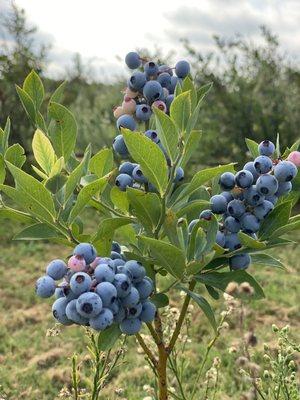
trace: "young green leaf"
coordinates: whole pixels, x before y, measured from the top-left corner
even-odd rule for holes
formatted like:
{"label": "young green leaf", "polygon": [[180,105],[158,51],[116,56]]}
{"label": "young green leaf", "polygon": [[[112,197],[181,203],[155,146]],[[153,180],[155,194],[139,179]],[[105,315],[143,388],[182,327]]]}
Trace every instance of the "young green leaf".
{"label": "young green leaf", "polygon": [[65,87],[67,83],[66,81],[63,81],[56,89],[52,95],[50,99],[49,103],[55,102],[56,103],[61,103]]}
{"label": "young green leaf", "polygon": [[56,175],[60,174],[64,166],[64,159],[65,158],[61,157],[60,158],[56,160],[56,161],[51,169],[49,176],[50,178]]}
{"label": "young green leaf", "polygon": [[39,110],[44,98],[44,89],[43,84],[38,74],[33,70],[28,74],[28,75],[25,80],[23,85],[23,89],[30,97],[33,100],[35,107],[36,110]]}
{"label": "young green leaf", "polygon": [[189,136],[191,132],[195,127],[197,123],[199,116],[200,111],[202,104],[203,101],[206,95],[210,90],[212,86],[212,82],[206,85],[199,89],[197,96],[197,104],[192,113],[188,121],[186,129],[187,136]]}
{"label": "young green leaf", "polygon": [[247,147],[252,157],[255,158],[259,156],[258,145],[256,142],[248,138],[245,139]]}
{"label": "young green leaf", "polygon": [[181,94],[175,97],[171,104],[170,109],[170,116],[172,120],[176,125],[179,130],[179,131],[184,132],[186,128],[189,119],[191,115],[191,100],[190,91],[182,93]]}
{"label": "young green leaf", "polygon": [[132,157],[140,166],[144,175],[157,189],[162,196],[166,189],[168,182],[168,169],[165,157],[159,147],[143,134],[137,132],[133,132],[127,129],[122,129],[123,136],[127,147]]}
{"label": "young green leaf", "polygon": [[21,168],[24,164],[26,160],[25,151],[23,147],[18,143],[17,143],[7,148],[7,149],[5,153],[4,159],[19,168]]}
{"label": "young green leaf", "polygon": [[112,149],[104,148],[92,157],[89,164],[89,168],[90,172],[95,174],[100,178],[109,173],[113,168],[114,162]]}
{"label": "young green leaf", "polygon": [[16,85],[16,89],[24,109],[31,121],[34,126],[36,123],[36,112],[35,105],[33,101],[29,95],[27,94],[25,90]]}
{"label": "young green leaf", "polygon": [[197,149],[199,143],[202,136],[202,131],[198,130],[192,130],[189,136],[188,137],[186,144],[184,147],[183,154],[183,158],[181,164],[183,168],[187,163],[195,150],[196,149]]}
{"label": "young green leaf", "polygon": [[111,189],[110,194],[110,198],[115,207],[125,213],[128,213],[129,209],[129,203],[127,195],[127,193],[120,190],[118,187],[114,186]]}
{"label": "young green leaf", "polygon": [[5,180],[6,174],[5,163],[4,158],[2,154],[0,154],[0,184],[4,184],[3,183]]}
{"label": "young green leaf", "polygon": [[183,80],[182,87],[182,92],[190,92],[191,104],[191,110],[192,112],[195,108],[197,104],[197,93],[193,82],[189,75]]}
{"label": "young green leaf", "polygon": [[158,132],[159,137],[163,146],[171,160],[174,161],[176,158],[178,151],[178,145],[179,137],[178,130],[173,121],[169,116],[156,107],[154,107],[154,111],[156,123],[156,128]]}
{"label": "young green leaf", "polygon": [[49,175],[56,161],[56,158],[54,150],[50,141],[44,133],[39,129],[37,129],[34,134],[32,144],[33,152],[35,159],[40,166],[49,177]]}

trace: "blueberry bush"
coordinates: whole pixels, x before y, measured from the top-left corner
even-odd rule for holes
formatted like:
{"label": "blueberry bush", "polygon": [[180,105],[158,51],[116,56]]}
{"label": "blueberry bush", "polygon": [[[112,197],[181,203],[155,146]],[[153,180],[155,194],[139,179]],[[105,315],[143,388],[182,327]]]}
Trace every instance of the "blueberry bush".
{"label": "blueberry bush", "polygon": [[[35,130],[32,142],[34,158],[31,175],[23,170],[27,158],[20,143],[9,145],[10,119],[0,131],[0,146],[1,216],[22,222],[27,226],[14,237],[18,240],[46,240],[70,248],[67,260],[55,259],[49,262],[44,273],[36,283],[36,295],[45,298],[54,296],[52,310],[54,318],[62,325],[81,324],[90,332],[96,363],[92,400],[98,399],[102,383],[99,350],[110,351],[119,338],[134,335],[145,354],[157,381],[158,399],[187,398],[169,391],[168,376],[173,373],[177,376],[174,354],[191,300],[201,309],[218,338],[220,325],[209,302],[210,298],[218,300],[231,282],[250,285],[255,300],[264,298],[263,288],[247,270],[257,266],[283,267],[282,263],[266,250],[291,244],[284,234],[300,228],[300,215],[290,214],[299,197],[292,189],[300,164],[299,141],[283,151],[278,140],[275,144],[267,139],[259,144],[247,138],[247,145],[253,160],[248,162],[239,171],[234,163],[203,169],[195,174],[190,182],[185,181],[184,171],[193,152],[201,140],[202,132],[195,129],[203,101],[211,87],[209,83],[199,88],[194,86],[189,63],[184,60],[178,61],[174,68],[144,58],[132,51],[125,58],[127,66],[134,70],[128,80],[122,104],[114,109],[117,134],[110,148],[101,149],[93,155],[89,145],[79,161],[74,152],[78,127],[73,114],[61,103],[65,84],[60,85],[47,102],[42,81],[33,70],[27,77],[22,87],[16,87],[21,102]],[[169,303],[169,296],[176,291],[186,293],[172,332],[166,335],[163,310]],[[94,210],[94,232],[86,229],[84,213],[87,208]],[[148,346],[141,334],[142,329],[148,330],[154,345]],[[164,290],[159,290],[162,280],[169,282]],[[196,385],[191,396],[195,397]]]}

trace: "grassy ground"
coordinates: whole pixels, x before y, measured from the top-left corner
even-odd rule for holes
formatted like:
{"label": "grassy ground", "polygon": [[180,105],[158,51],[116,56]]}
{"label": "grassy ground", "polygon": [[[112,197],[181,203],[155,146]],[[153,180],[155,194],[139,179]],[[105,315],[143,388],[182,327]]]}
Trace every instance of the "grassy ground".
{"label": "grassy ground", "polygon": [[[0,393],[5,400],[30,399],[57,400],[61,388],[70,384],[70,358],[74,350],[83,357],[87,358],[86,343],[83,330],[76,327],[63,328],[60,334],[55,337],[46,336],[46,331],[54,325],[50,308],[51,301],[39,300],[34,293],[34,281],[43,273],[46,263],[54,258],[67,256],[67,250],[55,245],[35,242],[27,243],[10,241],[16,226],[2,222],[0,229],[1,246],[0,273],[0,386]],[[249,331],[254,331],[258,339],[258,346],[253,349],[253,353],[261,353],[263,341],[273,343],[271,328],[272,322],[281,326],[287,323],[291,325],[295,339],[299,340],[300,325],[299,292],[299,268],[300,246],[293,245],[277,251],[274,255],[282,259],[288,267],[286,271],[268,268],[257,268],[251,272],[262,284],[265,289],[266,299],[259,302],[254,302],[246,309],[246,324]],[[143,386],[152,384],[151,374],[145,365],[143,355],[137,354],[135,340],[131,338],[125,364],[121,367],[104,393],[102,399],[142,399],[149,395]],[[236,359],[239,355],[228,352],[229,347],[238,346],[241,335],[236,319],[233,315],[229,321],[229,327],[222,335],[211,355],[221,357],[220,381],[216,399],[248,399],[241,394],[248,390],[249,385],[238,378]],[[200,311],[195,306],[191,315],[192,342],[186,345],[185,359],[186,364],[184,373],[187,383],[192,383],[198,370],[201,359],[212,333]],[[222,309],[222,301],[213,303],[219,314]],[[180,299],[174,297],[172,305],[176,307]],[[257,355],[258,363],[262,358]],[[117,393],[115,389],[122,389]]]}

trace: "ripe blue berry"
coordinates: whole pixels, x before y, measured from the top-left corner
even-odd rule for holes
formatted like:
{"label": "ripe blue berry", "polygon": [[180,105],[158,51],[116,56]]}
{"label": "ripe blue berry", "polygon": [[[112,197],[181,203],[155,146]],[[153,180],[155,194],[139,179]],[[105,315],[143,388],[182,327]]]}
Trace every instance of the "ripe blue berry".
{"label": "ripe blue berry", "polygon": [[178,77],[183,79],[184,78],[189,74],[190,70],[190,65],[187,61],[183,60],[179,61],[178,61],[175,66],[175,72],[177,76]]}
{"label": "ripe blue berry", "polygon": [[72,291],[75,295],[80,295],[85,292],[89,291],[91,287],[92,281],[91,277],[86,273],[84,272],[76,272],[72,277],[70,281],[70,287]]}
{"label": "ripe blue berry", "polygon": [[163,93],[163,91],[162,87],[159,82],[155,81],[148,81],[145,85],[143,89],[143,94],[147,101],[151,103],[152,103],[157,100],[158,100],[162,97]]}
{"label": "ripe blue berry", "polygon": [[227,208],[227,201],[225,197],[221,195],[213,195],[210,200],[211,208],[212,212],[217,214],[221,214],[225,212]]}
{"label": "ripe blue berry", "polygon": [[146,177],[144,175],[140,167],[140,165],[137,165],[133,171],[133,175],[132,173],[133,178],[136,182],[143,183],[147,183],[148,181]]}
{"label": "ripe blue berry", "polygon": [[113,283],[117,290],[117,294],[119,298],[123,298],[127,296],[130,292],[131,288],[131,283],[130,279],[126,274],[122,273],[117,273],[115,276],[114,282]]}
{"label": "ripe blue berry", "polygon": [[276,193],[274,194],[278,197],[288,194],[292,189],[292,184],[289,180],[288,182],[279,182],[278,189]]}
{"label": "ripe blue berry", "polygon": [[119,323],[121,323],[126,317],[126,313],[125,309],[121,306],[119,304],[118,309],[119,310],[116,310],[116,306],[112,311],[114,316],[114,322]]}
{"label": "ripe blue berry", "polygon": [[254,162],[253,161],[249,161],[251,162],[247,162],[244,166],[243,169],[248,171],[251,172],[251,173],[253,177],[253,183],[255,183],[259,176],[259,174],[255,168],[254,166]]}
{"label": "ripe blue berry", "polygon": [[130,293],[126,296],[127,297],[122,298],[121,303],[124,307],[132,307],[138,303],[139,303],[140,299],[139,291],[134,287],[131,287]]}
{"label": "ripe blue berry", "polygon": [[235,175],[230,172],[226,172],[221,175],[219,180],[219,184],[223,191],[224,189],[225,191],[233,189],[235,186]]}
{"label": "ripe blue berry", "polygon": [[257,190],[256,186],[251,186],[251,187],[245,190],[244,193],[244,197],[248,205],[252,206],[256,206],[260,204],[264,201],[264,196]]}
{"label": "ripe blue berry", "polygon": [[66,275],[67,271],[67,267],[66,263],[63,260],[57,259],[50,262],[47,267],[46,270],[47,275],[48,275],[55,280],[59,280],[63,278]]}
{"label": "ripe blue berry", "polygon": [[134,52],[130,52],[126,55],[125,60],[125,62],[129,69],[134,69],[138,68],[141,64],[141,60],[138,53]]}
{"label": "ripe blue berry", "polygon": [[139,104],[141,105],[137,105],[136,110],[136,118],[141,121],[148,121],[150,118],[152,114],[152,111],[150,106],[146,104]]}
{"label": "ripe blue berry", "polygon": [[112,283],[108,282],[102,282],[97,285],[95,291],[100,297],[102,301],[104,307],[109,307],[116,301],[117,297],[117,290],[115,286]]}
{"label": "ripe blue berry", "polygon": [[169,94],[165,99],[165,103],[167,108],[167,112],[171,111],[170,110],[171,103],[172,103],[174,99],[174,95],[173,94]]}
{"label": "ripe blue berry", "polygon": [[259,174],[265,174],[271,171],[272,167],[273,166],[272,161],[269,157],[261,155],[262,156],[258,156],[254,161],[254,166],[256,170]]}
{"label": "ripe blue berry", "polygon": [[95,276],[95,280],[96,279],[98,283],[105,282],[113,282],[114,280],[115,274],[113,270],[106,264],[99,264],[96,268],[94,272]]}
{"label": "ripe blue berry", "polygon": [[[202,211],[201,212],[199,216],[199,219],[207,220],[211,220],[213,216],[213,212],[211,210],[207,209]],[[197,222],[198,222],[198,220],[194,220]]]}
{"label": "ripe blue berry", "polygon": [[168,90],[171,86],[171,77],[169,73],[165,72],[163,72],[158,76],[157,81],[162,85],[160,86],[167,88]]}
{"label": "ripe blue berry", "polygon": [[258,148],[260,155],[268,156],[272,156],[275,151],[275,146],[272,142],[268,140],[263,140],[258,146]]}
{"label": "ripe blue berry", "polygon": [[227,212],[232,216],[236,218],[238,218],[242,216],[245,212],[245,208],[244,204],[241,200],[235,199],[228,203]]}
{"label": "ripe blue berry", "polygon": [[156,312],[156,306],[150,301],[146,301],[142,303],[142,311],[140,315],[139,316],[140,320],[146,323],[152,322],[155,318]]}
{"label": "ripe blue berry", "polygon": [[136,164],[128,161],[124,162],[120,165],[119,170],[120,174],[126,174],[130,176],[132,175],[133,170],[137,164]]}
{"label": "ripe blue berry", "polygon": [[142,281],[136,284],[136,289],[138,290],[139,294],[141,300],[144,300],[148,298],[152,293],[154,289],[153,283],[151,279],[150,278],[146,279],[144,278]]}
{"label": "ripe blue berry", "polygon": [[64,325],[71,325],[73,322],[67,317],[66,313],[66,309],[68,302],[66,298],[59,298],[53,303],[52,308],[52,312],[55,319],[59,322]]}
{"label": "ripe blue berry", "polygon": [[169,93],[172,94],[174,93],[176,88],[177,84],[181,85],[182,84],[182,80],[180,79],[176,76],[172,76],[171,79],[171,85],[169,89]]}
{"label": "ripe blue berry", "polygon": [[152,61],[148,61],[144,66],[144,70],[145,74],[148,79],[152,78],[156,78],[158,74],[159,70],[159,69],[158,65],[154,62]]}
{"label": "ripe blue berry", "polygon": [[132,319],[124,319],[120,324],[120,328],[121,332],[127,335],[133,335],[139,332],[141,328],[142,324],[140,319],[136,318]]}
{"label": "ripe blue berry", "polygon": [[136,130],[136,122],[132,116],[127,114],[124,114],[118,118],[116,123],[117,127],[120,131],[121,128],[126,128],[132,131]]}
{"label": "ripe blue berry", "polygon": [[233,233],[225,235],[225,248],[227,248],[231,251],[237,250],[238,249],[242,246],[237,234],[236,233]]}
{"label": "ripe blue berry", "polygon": [[227,191],[225,191],[220,194],[224,197],[225,197],[225,199],[227,200],[227,204],[228,203],[234,199],[234,198],[231,192]]}
{"label": "ripe blue berry", "polygon": [[146,76],[145,74],[139,71],[135,71],[129,79],[128,78],[127,84],[130,90],[134,92],[141,92],[143,88],[147,81]]}
{"label": "ripe blue berry", "polygon": [[247,253],[243,253],[241,254],[235,255],[229,259],[229,263],[231,270],[243,270],[248,268],[251,262],[251,258],[249,254]]}
{"label": "ripe blue berry", "polygon": [[241,218],[240,220],[241,226],[244,231],[248,233],[254,233],[258,231],[260,227],[260,222],[257,218],[256,216],[249,212],[246,212]]}
{"label": "ripe blue berry", "polygon": [[241,228],[241,226],[239,221],[237,218],[230,216],[229,216],[225,219],[224,224],[225,228],[232,233],[238,233]]}
{"label": "ripe blue berry", "polygon": [[79,314],[83,316],[83,317],[90,318],[94,317],[99,314],[102,309],[102,301],[99,295],[95,293],[89,292],[80,295],[76,303],[76,308]]}
{"label": "ripe blue berry", "polygon": [[274,168],[274,174],[278,181],[281,182],[288,182],[294,179],[297,174],[298,171],[296,166],[295,165],[295,164],[290,161],[280,161]]}
{"label": "ripe blue berry", "polygon": [[224,247],[225,245],[225,236],[223,232],[219,231],[218,231],[216,235],[216,242],[220,247]]}
{"label": "ripe blue berry", "polygon": [[142,311],[142,304],[140,303],[137,304],[132,306],[127,309],[127,318],[129,319],[133,319],[139,317]]}
{"label": "ripe blue berry", "polygon": [[111,310],[107,308],[103,308],[98,315],[89,319],[89,321],[90,327],[97,331],[102,331],[104,330],[112,324],[114,320],[114,318],[113,314]]}
{"label": "ripe blue berry", "polygon": [[253,175],[247,170],[240,170],[235,176],[235,181],[237,186],[241,188],[248,188],[252,185],[253,181]]}
{"label": "ripe blue berry", "polygon": [[254,208],[254,214],[257,218],[258,220],[262,220],[267,217],[267,216],[274,208],[274,207],[273,203],[267,200],[264,200],[263,203]]}
{"label": "ripe blue berry", "polygon": [[[274,205],[276,205],[276,204],[278,200],[278,199],[277,195],[278,191],[277,192],[275,195],[271,196],[265,196],[265,200],[269,201],[270,202]],[[280,183],[279,186],[280,188]]]}
{"label": "ripe blue berry", "polygon": [[115,182],[116,186],[122,191],[125,191],[127,187],[132,187],[133,185],[133,178],[130,176],[126,174],[121,174],[117,176]]}
{"label": "ripe blue berry", "polygon": [[265,175],[261,175],[258,179],[256,183],[256,189],[263,195],[274,195],[278,189],[278,182],[276,178],[272,175],[266,174]]}
{"label": "ripe blue berry", "polygon": [[167,72],[165,73],[167,73],[171,76],[173,76],[173,73],[172,68],[167,65],[161,65],[160,67],[159,65],[158,71],[159,69],[159,74]]}
{"label": "ripe blue berry", "polygon": [[97,256],[97,253],[95,248],[92,244],[88,243],[79,243],[75,248],[73,252],[73,255],[76,256],[83,257],[87,265],[93,262]]}
{"label": "ripe blue berry", "polygon": [[50,276],[46,275],[41,277],[37,280],[35,288],[36,290],[36,292],[39,297],[46,298],[51,297],[55,292],[56,287],[55,285],[55,281]]}
{"label": "ripe blue berry", "polygon": [[111,251],[111,252],[110,256],[111,260],[120,259],[122,259],[122,255],[118,252],[114,251]]}
{"label": "ripe blue berry", "polygon": [[122,134],[120,134],[115,137],[113,141],[113,148],[115,152],[121,156],[126,157],[128,157],[129,153],[126,145]]}
{"label": "ripe blue berry", "polygon": [[78,313],[76,306],[77,302],[77,300],[75,299],[69,302],[66,307],[66,314],[67,318],[77,324],[82,325],[88,325],[89,320]]}
{"label": "ripe blue berry", "polygon": [[184,178],[184,171],[182,167],[178,167],[176,171],[175,178],[174,177],[174,182],[177,183],[181,182]]}
{"label": "ripe blue berry", "polygon": [[152,140],[155,143],[159,143],[160,141],[159,137],[158,136],[157,131],[153,130],[148,130],[145,132],[145,136]]}
{"label": "ripe blue berry", "polygon": [[135,284],[141,282],[146,275],[146,273],[145,269],[140,262],[134,260],[130,260],[125,263],[125,266],[131,274],[132,276],[132,282]]}

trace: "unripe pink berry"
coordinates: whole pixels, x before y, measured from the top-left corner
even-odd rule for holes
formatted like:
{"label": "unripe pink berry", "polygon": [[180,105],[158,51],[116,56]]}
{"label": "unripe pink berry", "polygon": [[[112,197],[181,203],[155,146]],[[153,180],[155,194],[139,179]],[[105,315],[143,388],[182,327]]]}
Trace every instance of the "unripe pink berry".
{"label": "unripe pink berry", "polygon": [[133,99],[128,96],[125,95],[124,100],[122,104],[122,107],[126,114],[133,114],[135,112],[136,108],[136,103]]}
{"label": "unripe pink berry", "polygon": [[70,257],[70,258],[68,261],[68,267],[74,271],[76,272],[80,272],[85,271],[86,267],[86,263],[83,257],[73,255],[75,256]]}
{"label": "unripe pink berry", "polygon": [[96,257],[95,259],[90,265],[91,268],[94,269],[99,265],[102,259],[101,257]]}
{"label": "unripe pink berry", "polygon": [[289,161],[293,163],[298,167],[300,167],[300,152],[298,151],[292,151],[289,155],[287,159]]}
{"label": "unripe pink berry", "polygon": [[125,95],[133,99],[134,97],[135,99],[138,95],[138,92],[135,92],[131,90],[131,89],[127,87],[125,91]]}
{"label": "unripe pink berry", "polygon": [[122,110],[124,109],[120,106],[119,106],[115,108],[113,112],[115,118],[118,118],[123,115],[126,114],[125,110]]}
{"label": "unripe pink berry", "polygon": [[161,111],[166,112],[167,110],[166,104],[162,101],[160,100],[155,101],[152,106],[152,107],[156,107],[160,109]]}

